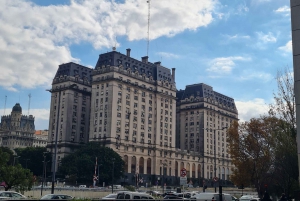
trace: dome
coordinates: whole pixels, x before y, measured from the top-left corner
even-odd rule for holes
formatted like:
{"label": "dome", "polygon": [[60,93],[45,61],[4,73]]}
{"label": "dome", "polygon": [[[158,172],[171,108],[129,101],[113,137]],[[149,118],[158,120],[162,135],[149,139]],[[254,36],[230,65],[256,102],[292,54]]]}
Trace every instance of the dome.
{"label": "dome", "polygon": [[22,109],[19,103],[16,103],[12,110],[12,112],[22,112]]}

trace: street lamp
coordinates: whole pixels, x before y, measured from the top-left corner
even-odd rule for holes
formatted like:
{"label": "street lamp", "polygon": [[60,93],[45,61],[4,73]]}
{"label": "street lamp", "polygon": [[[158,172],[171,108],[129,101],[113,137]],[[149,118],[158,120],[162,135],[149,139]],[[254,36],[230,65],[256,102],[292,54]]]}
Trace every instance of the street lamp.
{"label": "street lamp", "polygon": [[162,181],[162,185],[163,193],[164,195],[164,184],[165,170],[167,166],[167,161],[163,162],[161,162],[161,163],[163,170]]}
{"label": "street lamp", "polygon": [[44,155],[48,152],[43,152],[44,161],[42,161],[43,163],[43,175],[41,189],[41,195],[42,197],[43,186],[45,181],[46,175],[46,164],[45,166],[46,162],[46,155]]}
{"label": "street lamp", "polygon": [[13,166],[15,166],[15,159],[21,157],[19,156],[14,156],[14,159]]}
{"label": "street lamp", "polygon": [[102,164],[99,164],[98,167],[98,185],[100,185],[100,174],[99,169],[101,165],[102,167]]}
{"label": "street lamp", "polygon": [[228,127],[223,127],[220,129],[216,129],[208,128],[204,129],[208,131],[211,130],[209,131],[213,130],[214,132],[214,176],[213,180],[214,180],[215,193],[217,192],[216,181],[217,181],[217,177],[216,173],[217,169],[216,164],[216,130],[223,130],[227,128]]}
{"label": "street lamp", "polygon": [[113,193],[113,189],[114,189],[113,185],[114,177],[114,166],[115,158],[112,158],[113,165],[112,174],[112,195]]}

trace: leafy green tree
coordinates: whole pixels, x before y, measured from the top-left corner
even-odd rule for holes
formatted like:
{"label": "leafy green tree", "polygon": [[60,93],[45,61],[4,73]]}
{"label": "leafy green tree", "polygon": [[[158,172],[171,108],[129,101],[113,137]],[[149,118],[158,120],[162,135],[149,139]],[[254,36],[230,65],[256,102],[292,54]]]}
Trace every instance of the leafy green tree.
{"label": "leafy green tree", "polygon": [[18,156],[20,156],[19,161],[18,159],[19,163],[23,166],[21,167],[29,169],[33,172],[34,175],[38,176],[42,176],[43,174],[43,168],[44,154],[46,158],[47,166],[46,168],[50,173],[51,169],[51,153],[46,151],[48,150],[44,147],[27,147],[25,148],[19,148],[15,149],[16,152]]}
{"label": "leafy green tree", "polygon": [[14,158],[14,154],[12,150],[6,147],[0,147],[0,151],[2,151],[2,153],[6,153],[8,158],[6,159],[8,160],[5,160],[7,164],[8,166],[8,164],[13,165]]}
{"label": "leafy green tree", "polygon": [[30,190],[32,186],[33,182],[33,176],[31,172],[27,169],[23,169],[21,165],[18,164],[14,166],[8,164],[9,162],[9,153],[5,152],[0,149],[0,180],[5,182],[6,186],[4,187],[6,191],[12,188],[13,185],[15,189],[16,189],[22,192],[26,190]]}
{"label": "leafy green tree", "polygon": [[30,190],[33,184],[33,175],[30,171],[30,170],[22,168],[23,167],[19,164],[14,166],[9,165],[3,166],[0,169],[0,176],[2,180],[3,181],[4,181],[6,185],[5,188],[6,191],[10,189],[14,186],[14,188],[22,192],[27,191],[25,190]]}
{"label": "leafy green tree", "polygon": [[118,153],[117,153],[110,148],[104,147],[100,143],[92,142],[86,144],[74,153],[67,156],[62,159],[61,164],[59,168],[59,172],[64,175],[73,180],[76,178],[78,182],[87,182],[92,183],[92,181],[95,169],[95,164],[96,156],[98,161],[100,175],[99,176],[99,183],[105,182],[110,184],[112,180],[113,162],[114,157],[114,180],[120,179],[123,175],[124,169],[124,162]]}

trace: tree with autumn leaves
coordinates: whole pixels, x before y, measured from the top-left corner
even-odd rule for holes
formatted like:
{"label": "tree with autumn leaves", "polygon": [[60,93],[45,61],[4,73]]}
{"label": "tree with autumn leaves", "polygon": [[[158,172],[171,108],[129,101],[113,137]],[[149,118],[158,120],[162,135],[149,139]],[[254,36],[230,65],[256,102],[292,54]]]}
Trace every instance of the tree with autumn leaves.
{"label": "tree with autumn leaves", "polygon": [[270,193],[278,196],[284,192],[287,196],[292,196],[294,190],[298,189],[298,165],[296,137],[296,125],[293,80],[292,74],[286,69],[283,73],[279,71],[277,76],[278,92],[274,94],[274,104],[270,105],[269,114],[258,118],[253,118],[246,122],[234,122],[228,130],[229,155],[231,155],[232,161],[235,167],[232,171],[231,180],[238,186],[243,185],[255,188],[260,196],[267,188]]}

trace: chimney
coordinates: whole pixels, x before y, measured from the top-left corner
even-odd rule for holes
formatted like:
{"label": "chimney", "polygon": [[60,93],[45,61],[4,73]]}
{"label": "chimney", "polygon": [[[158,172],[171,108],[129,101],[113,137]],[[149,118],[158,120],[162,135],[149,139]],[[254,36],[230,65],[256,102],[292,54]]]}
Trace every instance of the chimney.
{"label": "chimney", "polygon": [[172,76],[174,83],[175,81],[175,68],[172,68]]}
{"label": "chimney", "polygon": [[160,66],[161,62],[159,61],[154,63],[154,64],[158,66]]}
{"label": "chimney", "polygon": [[142,56],[142,62],[144,63],[148,63],[148,56],[144,56],[143,58]]}
{"label": "chimney", "polygon": [[126,54],[129,58],[130,57],[130,53],[131,49],[129,48],[127,49],[126,50]]}

